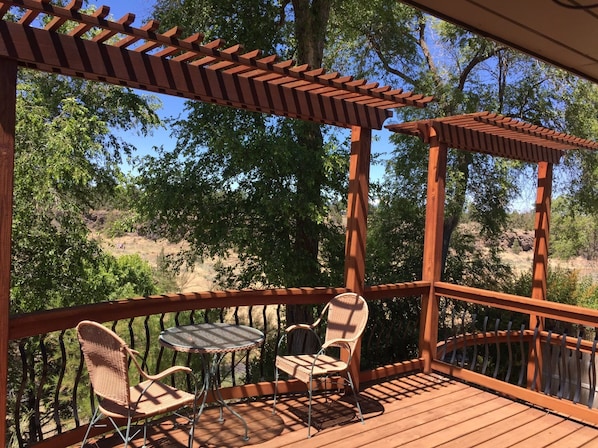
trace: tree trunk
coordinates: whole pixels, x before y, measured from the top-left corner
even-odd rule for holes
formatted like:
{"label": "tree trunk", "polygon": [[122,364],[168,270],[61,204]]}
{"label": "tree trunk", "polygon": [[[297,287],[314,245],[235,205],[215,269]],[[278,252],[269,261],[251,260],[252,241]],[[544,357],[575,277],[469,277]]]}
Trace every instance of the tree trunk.
{"label": "tree trunk", "polygon": [[[295,250],[298,255],[297,259],[307,261],[296,267],[296,286],[319,286],[313,283],[321,276],[318,260],[320,233],[314,210],[321,210],[323,205],[321,190],[325,177],[323,162],[324,153],[322,132],[319,125],[311,122],[298,122],[295,127],[297,139],[304,151],[304,157],[298,161],[296,178],[298,202],[301,206],[297,211],[295,242]],[[307,64],[312,68],[319,68],[322,64],[326,32],[330,11],[330,0],[293,0],[295,19],[295,30],[297,45],[297,61],[299,65]],[[314,310],[312,306],[298,305],[288,305],[287,310],[287,324],[302,323],[312,323],[314,318]],[[313,352],[317,347],[317,339],[311,336],[297,333],[289,338],[289,350],[294,353],[305,352]]]}

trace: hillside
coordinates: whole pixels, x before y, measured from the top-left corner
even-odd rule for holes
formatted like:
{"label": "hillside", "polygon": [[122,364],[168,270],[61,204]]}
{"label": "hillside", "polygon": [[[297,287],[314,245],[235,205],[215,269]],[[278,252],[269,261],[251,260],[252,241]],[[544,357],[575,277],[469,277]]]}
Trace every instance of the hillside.
{"label": "hillside", "polygon": [[[98,239],[105,250],[115,256],[130,254],[137,254],[152,266],[156,266],[158,257],[163,250],[166,255],[179,252],[184,246],[170,243],[164,239],[152,239],[141,236],[136,233],[127,233],[122,236],[111,238],[106,237],[104,231],[109,222],[119,218],[114,216],[115,212],[98,211],[90,215],[88,222],[93,237]],[[514,230],[505,233],[501,243],[503,250],[502,258],[507,263],[518,273],[527,271],[532,267],[533,247],[533,231]],[[213,261],[207,261],[195,266],[193,270],[184,272],[179,275],[178,282],[183,292],[194,291],[203,291],[212,289],[214,276]],[[592,276],[593,280],[598,281],[598,261],[592,261],[579,257],[568,260],[550,259],[551,265],[576,270],[583,276]]]}

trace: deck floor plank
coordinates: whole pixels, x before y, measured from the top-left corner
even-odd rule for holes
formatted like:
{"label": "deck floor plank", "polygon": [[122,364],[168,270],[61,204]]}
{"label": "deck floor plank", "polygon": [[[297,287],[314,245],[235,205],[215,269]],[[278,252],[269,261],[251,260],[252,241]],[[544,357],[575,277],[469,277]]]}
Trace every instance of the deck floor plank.
{"label": "deck floor plank", "polygon": [[[413,373],[408,375],[364,385],[359,397],[366,423],[361,424],[356,417],[352,396],[329,395],[328,400],[320,395],[316,397],[314,419],[322,425],[322,429],[312,428],[312,438],[307,439],[306,415],[307,399],[304,395],[282,396],[273,415],[271,400],[260,400],[232,405],[245,419],[249,428],[250,441],[243,441],[244,426],[225,409],[225,421],[220,423],[218,408],[206,408],[195,430],[195,448],[233,448],[250,446],[256,448],[353,448],[362,447],[449,448],[538,446],[547,447],[598,447],[598,428],[546,412],[438,374]],[[170,418],[152,426],[150,430],[148,448],[176,448],[186,446],[187,436],[185,425],[175,426]],[[119,448],[124,445],[114,436],[109,435],[88,446],[95,448]],[[137,439],[131,446],[140,447],[143,440]]]}

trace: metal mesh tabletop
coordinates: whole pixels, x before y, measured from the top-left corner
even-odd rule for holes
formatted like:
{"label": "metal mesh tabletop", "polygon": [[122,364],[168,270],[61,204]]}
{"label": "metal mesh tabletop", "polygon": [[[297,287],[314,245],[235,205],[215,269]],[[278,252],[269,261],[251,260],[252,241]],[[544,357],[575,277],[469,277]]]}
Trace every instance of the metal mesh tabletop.
{"label": "metal mesh tabletop", "polygon": [[201,323],[169,328],[161,332],[159,340],[162,345],[177,351],[196,353],[225,353],[246,350],[259,345],[264,341],[264,334],[259,330],[248,326],[223,323]]}

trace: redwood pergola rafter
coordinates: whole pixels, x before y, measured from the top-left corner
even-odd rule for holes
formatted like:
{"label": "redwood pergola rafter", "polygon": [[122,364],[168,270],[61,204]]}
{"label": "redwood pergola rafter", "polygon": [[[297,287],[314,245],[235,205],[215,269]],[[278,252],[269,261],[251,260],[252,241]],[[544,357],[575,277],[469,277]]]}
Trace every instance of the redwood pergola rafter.
{"label": "redwood pergola rafter", "polygon": [[436,132],[439,142],[453,148],[489,154],[495,156],[535,163],[543,161],[553,163],[559,163],[564,151],[576,149],[598,150],[598,143],[570,135],[494,113],[486,112],[473,113],[397,124],[386,126],[391,131],[420,137],[426,141],[427,137],[427,128],[432,127]]}
{"label": "redwood pergola rafter", "polygon": [[[17,60],[20,66],[71,76],[100,81],[217,104],[344,127],[361,126],[379,130],[394,108],[406,106],[424,107],[432,97],[383,86],[322,69],[313,69],[306,65],[297,66],[293,60],[279,61],[276,55],[263,56],[260,50],[245,52],[241,45],[226,47],[221,39],[203,44],[204,36],[200,33],[181,39],[181,29],[174,28],[162,33],[157,32],[159,23],[151,21],[138,28],[132,26],[135,16],[128,13],[117,21],[108,20],[109,7],[101,6],[92,15],[80,12],[82,1],[74,0],[66,7],[55,6],[48,0],[0,0],[0,19],[14,8],[24,9],[19,22],[0,21],[0,56]],[[66,32],[63,26],[68,23],[72,25]]]}

